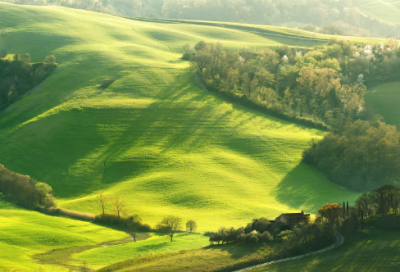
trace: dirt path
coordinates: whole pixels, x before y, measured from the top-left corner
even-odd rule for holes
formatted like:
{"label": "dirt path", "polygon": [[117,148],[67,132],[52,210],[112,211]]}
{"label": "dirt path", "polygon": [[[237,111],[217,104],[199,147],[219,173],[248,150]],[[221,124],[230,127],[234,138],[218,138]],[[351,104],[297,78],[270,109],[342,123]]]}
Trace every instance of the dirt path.
{"label": "dirt path", "polygon": [[342,245],[343,244],[345,240],[343,236],[340,233],[336,232],[336,242],[332,245],[326,248],[313,252],[306,254],[288,258],[275,261],[271,261],[266,263],[252,266],[242,269],[234,271],[232,272],[238,272],[249,271],[253,269],[262,267],[267,266],[278,263],[285,262],[302,258],[317,254],[320,254],[326,252],[335,248]]}

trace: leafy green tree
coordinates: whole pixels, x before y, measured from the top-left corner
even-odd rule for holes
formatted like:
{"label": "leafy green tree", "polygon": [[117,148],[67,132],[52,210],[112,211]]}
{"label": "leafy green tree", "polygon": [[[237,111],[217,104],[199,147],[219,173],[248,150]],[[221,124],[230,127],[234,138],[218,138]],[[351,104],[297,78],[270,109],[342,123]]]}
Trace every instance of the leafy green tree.
{"label": "leafy green tree", "polygon": [[196,231],[197,229],[197,225],[195,221],[191,220],[190,220],[186,222],[186,230],[190,232],[191,233]]}
{"label": "leafy green tree", "polygon": [[55,206],[54,199],[54,194],[52,188],[47,184],[42,182],[38,182],[35,186],[35,190],[38,192],[39,196],[39,203],[45,207],[51,207]]}
{"label": "leafy green tree", "polygon": [[164,233],[170,237],[172,243],[174,234],[182,229],[182,219],[171,215],[171,216],[164,217],[161,222],[157,225],[156,229],[160,232]]}

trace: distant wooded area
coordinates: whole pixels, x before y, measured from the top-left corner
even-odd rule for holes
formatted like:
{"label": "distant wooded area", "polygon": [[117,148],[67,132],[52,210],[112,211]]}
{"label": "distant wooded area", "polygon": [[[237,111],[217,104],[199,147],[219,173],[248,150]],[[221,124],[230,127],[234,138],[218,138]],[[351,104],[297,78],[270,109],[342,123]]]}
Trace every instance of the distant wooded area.
{"label": "distant wooded area", "polygon": [[282,25],[301,28],[309,31],[330,34],[342,34],[362,36],[400,36],[400,25],[383,22],[373,17],[365,15],[358,7],[360,0],[305,0],[301,1],[281,0],[157,0],[1,0],[1,1],[19,4],[48,5],[57,5],[75,8],[122,15],[143,17],[216,21]]}
{"label": "distant wooded area", "polygon": [[39,83],[51,73],[56,68],[56,58],[53,56],[47,56],[44,61],[44,63],[37,63],[31,64],[31,58],[28,53],[22,54],[14,54],[12,59],[2,58],[2,54],[0,52],[0,109],[4,108],[12,103]]}

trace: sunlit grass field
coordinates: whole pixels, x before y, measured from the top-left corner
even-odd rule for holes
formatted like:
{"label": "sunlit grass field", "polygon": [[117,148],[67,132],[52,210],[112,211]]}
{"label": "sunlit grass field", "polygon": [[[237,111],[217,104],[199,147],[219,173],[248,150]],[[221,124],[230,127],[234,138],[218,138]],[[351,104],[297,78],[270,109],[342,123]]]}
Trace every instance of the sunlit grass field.
{"label": "sunlit grass field", "polygon": [[385,119],[388,124],[395,125],[400,125],[400,82],[389,82],[377,86],[373,88],[366,94],[365,99],[367,104],[375,109],[377,113],[381,114]]}
{"label": "sunlit grass field", "polygon": [[266,271],[270,272],[297,271],[302,272],[337,271],[360,272],[384,271],[391,272],[399,271],[400,263],[400,257],[398,253],[400,249],[400,232],[396,231],[369,230],[364,236],[348,243],[331,251],[321,254],[283,263],[273,265],[258,269],[251,270],[257,272]]}
{"label": "sunlit grass field", "polygon": [[20,269],[16,271],[39,271],[40,266],[46,271],[69,271],[58,266],[46,265],[40,264],[36,261],[32,259],[32,255],[53,249],[75,246],[95,245],[105,241],[123,239],[128,237],[126,233],[103,227],[89,223],[65,218],[49,216],[37,212],[21,209],[5,201],[0,195],[0,271],[9,271],[13,268]]}
{"label": "sunlit grass field", "polygon": [[260,247],[250,246],[224,245],[216,245],[190,250],[186,250],[155,255],[147,255],[131,259],[108,266],[105,267],[99,270],[99,272],[124,272],[131,271],[150,272],[154,271],[173,272],[182,272],[191,271],[195,272],[212,271],[223,266],[232,265],[232,263],[246,261],[256,258],[273,251],[276,244]]}
{"label": "sunlit grass field", "polygon": [[399,22],[400,14],[400,2],[396,0],[362,0],[364,1],[359,1],[358,6],[360,10],[367,15],[377,19],[384,22],[394,24]]}
{"label": "sunlit grass field", "polygon": [[[304,210],[313,213],[326,202],[354,201],[359,195],[331,183],[319,172],[311,167],[301,163],[301,154],[312,138],[321,138],[324,132],[283,121],[230,103],[203,89],[188,63],[180,59],[182,46],[187,43],[194,45],[197,41],[221,42],[227,47],[234,49],[245,47],[273,47],[285,44],[312,47],[323,42],[272,35],[268,36],[237,29],[188,23],[148,22],[77,10],[55,7],[20,6],[0,3],[0,23],[10,39],[0,35],[0,50],[31,54],[33,62],[42,61],[46,55],[55,54],[59,67],[36,90],[0,113],[0,163],[15,171],[52,185],[59,207],[97,214],[101,212],[96,202],[96,194],[102,189],[108,195],[120,194],[125,196],[129,212],[139,214],[145,222],[154,226],[163,216],[172,214],[185,220],[194,219],[197,223],[199,232],[214,231],[223,226],[242,226],[256,217],[274,218],[283,212]],[[28,223],[33,217],[45,224],[54,219],[32,212],[22,212],[13,206],[1,213],[20,214],[20,221]],[[39,247],[27,244],[17,247],[25,253],[25,259],[10,262],[34,265],[29,256],[53,248],[45,246]],[[13,239],[7,239],[0,248],[0,264],[9,262],[11,251]],[[103,266],[112,259],[94,260],[90,253],[81,254]],[[98,88],[104,80],[116,80],[108,89]],[[58,229],[68,228],[69,224],[87,224],[57,218],[66,224]],[[4,216],[1,224],[12,224],[11,216]],[[124,234],[105,234],[105,240]],[[201,238],[196,245],[204,244]],[[188,245],[182,242],[182,249]]]}
{"label": "sunlit grass field", "polygon": [[174,236],[173,242],[170,242],[170,238],[167,236],[159,236],[155,235],[147,240],[137,242],[107,247],[98,248],[86,251],[82,253],[71,256],[78,261],[77,262],[85,260],[90,264],[91,268],[98,269],[108,265],[129,259],[136,257],[172,252],[183,250],[188,250],[203,247],[209,245],[209,237],[199,234],[179,233]]}

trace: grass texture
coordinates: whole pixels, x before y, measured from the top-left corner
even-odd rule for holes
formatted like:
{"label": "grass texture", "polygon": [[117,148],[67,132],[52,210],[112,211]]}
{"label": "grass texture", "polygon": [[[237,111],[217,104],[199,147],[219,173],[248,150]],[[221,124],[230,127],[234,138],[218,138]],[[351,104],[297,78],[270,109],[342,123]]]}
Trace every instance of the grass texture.
{"label": "grass texture", "polygon": [[36,212],[21,209],[7,202],[0,195],[0,271],[9,271],[13,268],[17,268],[17,271],[37,271],[41,268],[47,271],[69,271],[58,266],[52,265],[43,265],[32,259],[32,255],[53,249],[75,246],[79,246],[94,245],[105,241],[122,239],[128,236],[125,233],[85,222],[58,217],[49,216]]}
{"label": "grass texture", "polygon": [[[7,46],[8,53],[30,53],[33,61],[42,61],[46,55],[55,54],[60,65],[38,88],[0,113],[0,162],[13,171],[28,175],[52,185],[59,207],[90,213],[101,213],[96,201],[96,194],[103,189],[106,195],[124,194],[129,212],[140,214],[144,222],[154,225],[165,215],[179,216],[185,221],[191,219],[196,221],[200,232],[214,231],[223,225],[239,227],[256,217],[274,218],[283,212],[304,210],[313,213],[326,202],[354,201],[359,195],[331,183],[317,170],[300,162],[302,152],[313,138],[322,138],[323,132],[283,121],[227,102],[202,88],[189,63],[181,60],[182,45],[200,41],[221,42],[227,47],[234,49],[245,47],[273,47],[285,44],[311,47],[324,43],[308,38],[298,39],[299,31],[279,28],[282,35],[262,33],[254,27],[253,32],[241,25],[233,24],[229,27],[197,23],[160,20],[130,19],[97,13],[57,7],[22,6],[0,3],[0,24],[8,35],[0,37],[0,45]],[[9,239],[0,249],[0,263],[11,260],[7,255],[14,239]],[[20,250],[35,253],[49,249],[28,244],[19,246]],[[24,211],[20,217],[23,222],[29,222],[29,216],[36,218],[37,214]],[[106,90],[98,87],[106,80],[115,80]],[[21,213],[14,207],[0,212]],[[87,253],[81,253],[89,259],[97,258]],[[111,262],[104,257],[99,265]],[[8,217],[4,217],[5,224],[12,222]],[[192,243],[199,245],[203,243],[201,239]],[[49,224],[47,219],[42,219],[44,225]],[[182,241],[182,249],[188,244]]]}
{"label": "grass texture", "polygon": [[399,22],[400,12],[400,2],[396,0],[364,0],[359,2],[358,6],[359,10],[368,16],[375,18],[379,20],[387,23],[394,24]]}
{"label": "grass texture", "polygon": [[273,252],[275,245],[258,247],[252,246],[220,245],[215,245],[197,249],[153,255],[149,255],[128,260],[105,267],[99,270],[101,272],[117,272],[134,271],[149,272],[154,271],[175,272],[194,271],[192,272],[213,271],[222,266],[226,266],[230,265],[234,262],[242,262],[254,259],[266,254]]}
{"label": "grass texture", "polygon": [[366,232],[363,236],[331,251],[319,255],[307,257],[301,259],[273,265],[258,269],[251,270],[257,272],[266,271],[270,272],[293,271],[305,272],[330,271],[364,272],[381,271],[393,272],[398,270],[400,266],[400,257],[398,254],[400,247],[400,232],[393,231],[371,230]]}
{"label": "grass texture", "polygon": [[[179,24],[161,24],[131,20],[102,14],[54,7],[24,7],[0,3],[1,23],[14,43],[14,51],[31,52],[34,59],[41,59],[48,54],[55,54],[60,65],[52,75],[43,82],[42,88],[14,104],[1,114],[0,127],[0,143],[4,148],[0,155],[0,161],[10,169],[48,183],[53,187],[60,207],[93,213],[100,213],[95,194],[102,189],[107,194],[124,194],[131,212],[139,213],[145,222],[155,224],[167,213],[198,221],[199,231],[214,230],[224,224],[238,226],[257,216],[275,217],[283,211],[303,210],[313,212],[326,201],[352,201],[357,195],[330,183],[315,169],[300,163],[301,155],[311,138],[321,138],[323,132],[282,121],[229,103],[203,90],[189,71],[189,63],[180,60],[181,46],[188,42],[193,44],[199,40],[220,41],[231,47],[280,45],[276,41],[251,34],[234,30]],[[98,87],[106,79],[116,80],[111,86],[104,90]]]}
{"label": "grass texture", "polygon": [[395,125],[400,125],[400,110],[399,106],[400,100],[400,82],[388,82],[390,83],[385,83],[371,89],[371,91],[366,94],[365,99],[367,104],[375,109],[377,113],[381,114],[385,119],[388,124]]}
{"label": "grass texture", "polygon": [[170,243],[170,238],[167,236],[161,236],[155,235],[147,240],[131,243],[107,247],[98,248],[86,251],[82,253],[73,256],[74,259],[83,261],[86,260],[91,266],[91,268],[98,269],[108,265],[129,259],[148,255],[149,256],[157,254],[180,251],[181,250],[188,250],[203,247],[209,245],[209,237],[199,234],[179,233],[174,236],[174,241]]}

